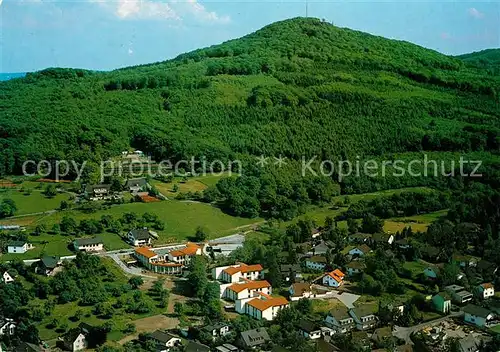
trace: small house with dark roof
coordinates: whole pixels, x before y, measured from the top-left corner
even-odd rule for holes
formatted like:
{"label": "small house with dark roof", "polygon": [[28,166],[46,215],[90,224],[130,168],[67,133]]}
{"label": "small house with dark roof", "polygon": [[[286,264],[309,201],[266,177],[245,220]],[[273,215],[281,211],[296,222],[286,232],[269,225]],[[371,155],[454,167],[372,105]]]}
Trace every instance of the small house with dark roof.
{"label": "small house with dark roof", "polygon": [[258,328],[254,329],[241,332],[240,337],[240,342],[243,348],[251,349],[256,347],[261,346],[270,341],[270,338],[265,328]]}
{"label": "small house with dark roof", "polygon": [[25,253],[30,249],[34,247],[31,244],[26,241],[22,240],[17,240],[19,241],[12,241],[8,243],[7,248],[7,252],[10,253],[17,254],[21,254]]}
{"label": "small house with dark roof", "polygon": [[366,264],[362,261],[358,260],[354,260],[347,264],[346,265],[346,269],[348,276],[352,276],[360,274],[366,269]]}
{"label": "small house with dark roof", "polygon": [[[42,352],[43,350],[40,346],[33,344],[25,342],[21,342],[18,346],[15,347],[13,351],[16,352]],[[1,346],[0,347],[0,352],[2,351]]]}
{"label": "small house with dark roof", "polygon": [[484,283],[479,285],[478,285],[476,289],[477,296],[482,299],[487,299],[492,297],[495,295],[495,291],[494,287],[492,283]]}
{"label": "small house with dark roof", "polygon": [[365,303],[349,310],[349,313],[354,320],[356,324],[356,328],[359,330],[367,330],[373,327],[377,324],[377,318],[376,314],[378,310],[378,305],[373,303]]}
{"label": "small house with dark roof", "polygon": [[327,262],[326,257],[322,256],[313,256],[311,257],[306,259],[305,264],[308,269],[322,271],[326,268]]}
{"label": "small house with dark roof", "polygon": [[326,325],[330,327],[339,333],[345,333],[349,331],[355,327],[354,319],[349,313],[348,308],[343,305],[340,305],[329,311],[325,319]]}
{"label": "small house with dark roof", "polygon": [[63,336],[62,341],[65,348],[70,351],[76,351],[85,350],[88,346],[88,342],[87,340],[88,334],[83,331],[79,328],[74,328],[69,331]]}
{"label": "small house with dark roof", "polygon": [[85,197],[91,200],[99,200],[106,199],[111,193],[111,185],[109,184],[100,184],[96,185],[87,185],[85,188]]}
{"label": "small house with dark roof", "polygon": [[128,232],[127,236],[128,242],[134,246],[138,246],[151,245],[151,237],[150,233],[147,229],[143,228],[141,229],[134,229]]}
{"label": "small house with dark roof", "polygon": [[35,270],[38,274],[40,274],[48,276],[52,275],[52,274],[57,267],[61,265],[61,262],[60,257],[56,256],[43,256],[38,263],[38,264]]}
{"label": "small house with dark roof", "polygon": [[193,341],[189,341],[189,342],[185,348],[184,351],[187,352],[210,352],[210,347],[206,345],[202,344],[198,342]]}
{"label": "small house with dark roof", "polygon": [[15,275],[12,273],[14,272],[4,271],[3,274],[0,271],[0,283],[4,283],[7,284],[15,281]]}
{"label": "small house with dark roof", "polygon": [[168,351],[170,348],[181,345],[181,339],[178,337],[169,333],[159,330],[155,330],[151,335],[151,339],[153,339],[158,346],[157,350],[164,351]]}
{"label": "small house with dark roof", "polygon": [[313,340],[321,338],[321,327],[312,321],[307,319],[301,319],[299,323],[299,330],[302,336],[303,336],[307,339]]}
{"label": "small house with dark roof", "polygon": [[360,245],[355,247],[349,250],[348,253],[350,255],[353,257],[355,256],[362,257],[369,254],[372,250],[371,249],[368,245],[364,244],[362,244]]}
{"label": "small house with dark roof", "polygon": [[302,282],[300,283],[295,283],[291,285],[289,289],[290,299],[291,301],[295,301],[300,299],[303,298],[308,298],[312,296],[313,295],[312,290],[311,284],[307,282]]}
{"label": "small house with dark roof", "polygon": [[280,270],[282,277],[285,282],[294,282],[302,277],[300,264],[283,264],[281,265],[280,266]]}
{"label": "small house with dark roof", "polygon": [[394,235],[386,233],[375,233],[377,234],[373,234],[370,241],[372,244],[379,245],[386,245],[384,244],[392,245],[392,244],[394,241]]}
{"label": "small house with dark roof", "polygon": [[147,182],[146,178],[133,178],[135,179],[130,179],[126,181],[124,187],[132,193],[137,193],[147,188]]}
{"label": "small house with dark roof", "polygon": [[353,243],[360,244],[366,243],[370,240],[372,235],[371,234],[357,233],[358,234],[353,234],[348,237],[349,241]]}
{"label": "small house with dark roof", "polygon": [[476,305],[470,304],[463,308],[464,314],[464,321],[471,324],[475,325],[479,327],[490,327],[494,325],[498,322],[494,313],[487,309]]}
{"label": "small house with dark roof", "polygon": [[218,323],[207,325],[200,329],[210,335],[211,335],[213,340],[224,336],[230,333],[231,329],[231,325],[229,323],[223,322],[218,322]]}
{"label": "small house with dark roof", "polygon": [[2,318],[0,315],[0,336],[10,336],[14,335],[17,324],[15,323],[13,319],[9,318]]}
{"label": "small house with dark roof", "polygon": [[92,238],[83,238],[75,239],[73,243],[73,244],[75,251],[79,251],[92,252],[102,251],[104,249],[104,245],[102,240],[98,237],[94,237]]}
{"label": "small house with dark roof", "polygon": [[432,297],[432,302],[433,306],[438,312],[446,314],[450,312],[451,308],[451,295],[446,292],[440,292]]}
{"label": "small house with dark roof", "polygon": [[400,248],[401,249],[407,249],[411,248],[411,245],[407,238],[404,238],[397,240],[394,242],[396,246]]}

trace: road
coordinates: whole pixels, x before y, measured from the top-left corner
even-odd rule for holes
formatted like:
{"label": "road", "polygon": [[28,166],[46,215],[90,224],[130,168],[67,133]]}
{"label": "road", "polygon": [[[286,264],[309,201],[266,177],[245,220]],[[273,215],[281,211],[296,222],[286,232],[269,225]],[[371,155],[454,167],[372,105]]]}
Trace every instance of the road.
{"label": "road", "polygon": [[413,345],[411,338],[412,334],[421,330],[427,327],[433,326],[438,324],[444,321],[452,318],[457,317],[464,313],[460,311],[461,312],[456,312],[444,317],[443,317],[417,325],[409,327],[404,327],[396,326],[394,327],[393,336],[394,336],[405,341],[405,343]]}

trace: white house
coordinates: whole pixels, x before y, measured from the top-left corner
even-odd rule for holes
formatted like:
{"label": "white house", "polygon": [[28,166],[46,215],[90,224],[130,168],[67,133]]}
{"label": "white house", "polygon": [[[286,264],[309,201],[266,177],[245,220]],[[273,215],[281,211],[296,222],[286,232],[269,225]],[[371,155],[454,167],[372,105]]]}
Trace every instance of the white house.
{"label": "white house", "polygon": [[170,350],[170,348],[181,345],[181,340],[180,338],[168,333],[166,333],[160,330],[156,330],[151,334],[151,338],[157,343],[158,347],[161,352],[165,351],[165,352]]}
{"label": "white house", "polygon": [[85,335],[77,328],[74,329],[69,331],[64,338],[63,341],[66,348],[67,349],[71,351],[76,351],[85,350],[87,347],[88,343]]}
{"label": "white house", "polygon": [[13,319],[7,318],[0,318],[0,336],[9,335],[14,335],[16,326]]}
{"label": "white house", "polygon": [[348,254],[351,256],[357,256],[361,257],[366,255],[370,253],[371,252],[371,248],[367,245],[365,244],[361,244],[363,245],[357,246],[348,251]]}
{"label": "white house", "polygon": [[339,269],[335,269],[334,271],[328,273],[323,277],[322,281],[323,285],[330,287],[340,287],[344,282],[345,274],[341,271]]}
{"label": "white house", "polygon": [[135,246],[138,246],[151,245],[151,237],[149,231],[146,229],[134,229],[130,231],[129,231],[127,235],[127,238],[128,242]]}
{"label": "white house", "polygon": [[367,330],[375,326],[377,322],[376,312],[378,311],[378,304],[364,304],[349,310],[349,313],[353,319],[355,323],[358,330]]}
{"label": "white house", "polygon": [[327,265],[327,261],[325,257],[321,256],[313,256],[305,260],[307,261],[305,263],[305,264],[308,269],[316,270],[319,271],[323,271]]}
{"label": "white house", "polygon": [[354,320],[352,316],[349,313],[348,309],[344,306],[339,306],[329,312],[325,319],[326,325],[332,328],[339,333],[345,333],[349,331],[355,327]]}
{"label": "white house", "polygon": [[299,330],[302,335],[307,339],[313,340],[321,338],[321,329],[318,325],[311,321],[310,320],[302,319],[299,323]]}
{"label": "white house", "polygon": [[272,288],[270,283],[264,280],[260,281],[249,281],[241,283],[236,283],[228,285],[221,285],[221,292],[223,286],[226,289],[221,293],[221,297],[235,301],[244,299],[254,297],[261,293],[268,294],[272,294]]}
{"label": "white house", "polygon": [[489,327],[495,324],[495,315],[489,310],[485,308],[471,304],[470,304],[463,308],[464,314],[464,321],[471,324],[475,325],[479,327]]}
{"label": "white house", "polygon": [[202,253],[201,247],[193,243],[188,242],[185,248],[174,250],[168,253],[168,257],[169,261],[184,265],[187,265],[192,257],[197,255],[201,255]]}
{"label": "white house", "polygon": [[258,264],[252,265],[248,265],[244,263],[240,263],[232,266],[226,266],[214,268],[212,272],[212,277],[216,280],[222,282],[231,283],[235,283],[239,282],[243,280],[257,280],[263,277],[263,269],[262,265]]}
{"label": "white house", "polygon": [[250,316],[258,320],[270,320],[274,319],[277,314],[279,310],[289,306],[289,302],[283,297],[273,297],[263,294],[259,298],[255,298],[249,301],[245,305],[245,313]]}
{"label": "white house", "polygon": [[7,249],[8,253],[14,253],[21,254],[26,252],[33,247],[32,246],[32,245],[25,241],[13,241],[8,244],[8,245]]}
{"label": "white house", "polygon": [[6,270],[2,275],[2,277],[0,281],[0,282],[9,283],[14,281],[14,279]]}
{"label": "white house", "polygon": [[483,283],[477,287],[477,292],[479,297],[483,299],[487,299],[494,296],[495,294],[494,286],[490,283]]}
{"label": "white house", "polygon": [[79,251],[92,252],[100,251],[104,250],[104,246],[103,242],[100,238],[96,237],[92,238],[85,238],[75,239],[73,243],[75,251]]}

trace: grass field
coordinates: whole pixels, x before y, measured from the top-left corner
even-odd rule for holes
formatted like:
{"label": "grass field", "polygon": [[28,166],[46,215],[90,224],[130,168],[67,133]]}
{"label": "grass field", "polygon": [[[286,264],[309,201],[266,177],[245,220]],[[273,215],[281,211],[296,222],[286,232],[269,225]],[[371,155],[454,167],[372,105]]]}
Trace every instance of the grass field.
{"label": "grass field", "polygon": [[[146,212],[156,214],[165,224],[165,230],[158,232],[159,238],[154,245],[171,243],[183,241],[190,236],[194,235],[198,226],[203,226],[211,238],[220,237],[238,232],[238,228],[262,221],[262,219],[251,219],[235,217],[225,214],[219,209],[208,204],[202,203],[169,200],[156,203],[130,203],[113,206],[108,209],[100,210],[90,214],[81,212],[76,210],[62,211],[32,219],[30,225],[44,224],[49,230],[55,223],[59,223],[64,216],[69,216],[78,221],[85,219],[99,219],[103,215],[108,214],[119,219],[124,213],[131,212],[141,215]],[[29,235],[29,241],[34,243],[35,248],[24,254],[6,254],[0,257],[2,261],[10,260],[14,258],[25,259],[39,258],[42,253],[49,255],[71,255],[67,247],[74,237],[45,234],[41,236]],[[118,234],[104,233],[99,235],[103,240],[106,249],[113,250],[129,247]],[[17,218],[7,221],[12,224],[18,224]],[[47,244],[40,243],[47,240]]]}
{"label": "grass field", "polygon": [[[170,183],[166,183],[159,181],[155,180],[151,182],[159,191],[161,193],[166,196],[170,198],[174,198],[177,194],[182,193],[192,192],[193,193],[197,192],[201,192],[207,188],[207,185],[195,179],[189,179],[185,182],[181,182],[181,181],[177,179]],[[174,185],[178,185],[178,191],[174,193],[173,189]]]}
{"label": "grass field", "polygon": [[7,198],[12,199],[15,203],[18,209],[15,215],[21,215],[42,212],[53,210],[58,208],[62,200],[68,200],[70,195],[66,193],[58,194],[52,198],[48,198],[43,195],[41,190],[31,188],[31,194],[27,195],[18,189],[0,189],[0,200]]}

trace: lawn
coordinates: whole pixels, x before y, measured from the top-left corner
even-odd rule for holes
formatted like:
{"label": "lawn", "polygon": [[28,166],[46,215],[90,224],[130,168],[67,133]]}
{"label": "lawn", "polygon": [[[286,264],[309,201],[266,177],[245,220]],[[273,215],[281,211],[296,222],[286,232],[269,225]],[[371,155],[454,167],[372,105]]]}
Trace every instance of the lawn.
{"label": "lawn", "polygon": [[131,212],[141,215],[146,212],[156,214],[160,220],[165,222],[165,230],[158,232],[160,237],[159,243],[170,243],[185,239],[189,236],[194,235],[197,227],[202,225],[206,230],[211,238],[216,238],[236,232],[238,227],[262,221],[262,218],[251,219],[235,217],[225,214],[219,209],[211,205],[203,203],[171,200],[154,203],[131,203],[113,206],[108,209],[103,210],[99,210],[94,213],[89,214],[74,210],[55,213],[48,216],[39,222],[51,226],[55,223],[59,223],[64,215],[70,216],[78,220],[93,218],[98,220],[103,214],[111,215],[115,218],[120,218],[124,213]]}
{"label": "lawn", "polygon": [[[183,183],[180,179],[174,179],[173,182],[169,183],[153,180],[151,183],[157,188],[160,193],[170,198],[174,198],[177,194],[182,193],[186,193],[190,192],[194,193],[197,192],[201,192],[207,188],[205,184],[197,180],[193,179],[189,179]],[[178,185],[178,191],[174,193],[173,189],[174,185]]]}
{"label": "lawn", "polygon": [[7,198],[12,199],[15,203],[18,209],[14,215],[21,215],[42,212],[53,210],[58,208],[62,200],[69,200],[69,194],[65,193],[58,194],[52,198],[47,198],[42,194],[42,190],[36,189],[31,189],[31,194],[27,195],[19,189],[0,189],[0,200]]}
{"label": "lawn", "polygon": [[[155,241],[155,245],[180,242],[195,234],[197,226],[203,226],[211,238],[216,238],[235,233],[241,227],[262,221],[262,219],[250,219],[235,217],[225,214],[219,209],[208,204],[202,203],[171,200],[155,203],[130,203],[113,206],[108,209],[100,210],[90,214],[81,212],[76,210],[60,211],[37,219],[36,224],[44,224],[49,231],[54,223],[59,223],[64,216],[69,216],[78,221],[91,218],[98,219],[103,215],[108,214],[119,219],[124,213],[131,212],[141,215],[146,212],[155,213],[165,224],[165,230],[158,231],[159,239]],[[39,258],[42,253],[49,255],[72,255],[67,246],[74,238],[69,236],[45,234],[41,236],[29,235],[29,241],[35,244],[35,248],[24,254],[6,254],[0,257],[2,261],[9,260],[14,258],[25,259]],[[99,235],[103,239],[106,249],[113,250],[129,247],[118,234],[104,233]],[[42,244],[45,241],[49,243]]]}

